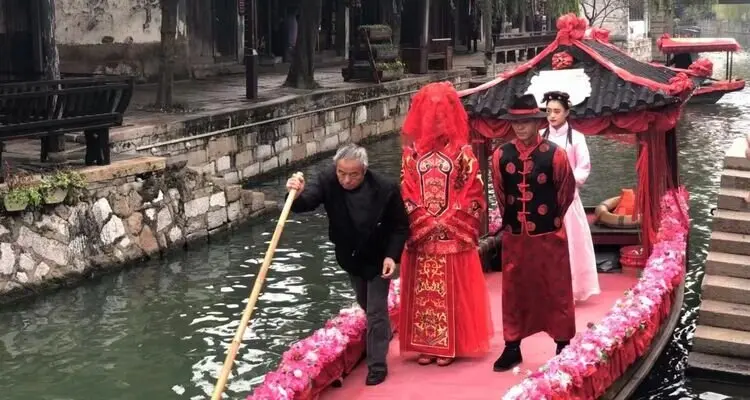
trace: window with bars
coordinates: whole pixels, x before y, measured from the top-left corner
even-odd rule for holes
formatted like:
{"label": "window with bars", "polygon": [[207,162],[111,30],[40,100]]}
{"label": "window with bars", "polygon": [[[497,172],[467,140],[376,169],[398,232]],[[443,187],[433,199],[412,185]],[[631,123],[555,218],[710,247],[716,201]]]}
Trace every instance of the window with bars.
{"label": "window with bars", "polygon": [[644,12],[645,0],[629,0],[629,21],[640,21],[644,20]]}

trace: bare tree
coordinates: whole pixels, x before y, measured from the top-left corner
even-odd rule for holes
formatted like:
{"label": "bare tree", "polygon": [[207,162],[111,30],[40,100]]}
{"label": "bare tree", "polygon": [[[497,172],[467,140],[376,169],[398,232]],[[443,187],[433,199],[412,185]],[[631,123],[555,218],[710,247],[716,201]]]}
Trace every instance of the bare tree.
{"label": "bare tree", "polygon": [[604,23],[608,21],[611,17],[615,17],[617,13],[624,12],[626,16],[630,6],[630,1],[644,1],[642,0],[581,0],[581,8],[585,18],[588,20],[589,26],[595,26],[602,27]]}

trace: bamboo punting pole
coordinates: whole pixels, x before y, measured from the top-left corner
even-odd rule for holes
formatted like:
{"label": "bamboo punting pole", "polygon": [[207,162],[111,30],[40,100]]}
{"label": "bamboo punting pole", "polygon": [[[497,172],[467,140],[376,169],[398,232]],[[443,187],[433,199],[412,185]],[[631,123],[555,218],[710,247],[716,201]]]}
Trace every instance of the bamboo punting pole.
{"label": "bamboo punting pole", "polygon": [[[250,320],[260,293],[286,221],[291,209],[292,204],[296,195],[296,190],[291,190],[286,200],[261,267],[255,280],[254,286],[250,295],[239,325],[228,352],[211,398],[213,400],[220,400],[239,348],[246,328]],[[295,176],[301,178],[304,176],[301,172],[297,172]]]}

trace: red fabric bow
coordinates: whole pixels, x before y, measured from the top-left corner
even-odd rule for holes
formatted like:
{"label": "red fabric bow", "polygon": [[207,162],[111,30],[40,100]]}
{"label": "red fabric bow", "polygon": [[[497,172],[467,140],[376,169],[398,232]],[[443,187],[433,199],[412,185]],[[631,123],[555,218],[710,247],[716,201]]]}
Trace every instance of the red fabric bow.
{"label": "red fabric bow", "polygon": [[554,70],[558,70],[570,68],[573,65],[574,61],[573,57],[567,52],[563,51],[564,52],[559,52],[554,54],[552,58],[552,66]]}
{"label": "red fabric bow", "polygon": [[683,72],[679,72],[676,76],[672,77],[669,81],[670,86],[668,91],[670,95],[675,95],[683,93],[689,91],[693,89],[694,85],[692,81],[688,75]]}
{"label": "red fabric bow", "polygon": [[560,45],[569,45],[574,41],[580,40],[584,38],[588,24],[586,19],[578,17],[574,13],[570,13],[558,18],[556,25],[558,30],[557,39]]}
{"label": "red fabric bow", "polygon": [[713,63],[709,59],[705,58],[700,58],[694,62],[689,66],[689,70],[693,73],[698,76],[705,77],[711,77],[713,74]]}
{"label": "red fabric bow", "polygon": [[608,43],[609,41],[610,33],[607,29],[599,28],[593,27],[595,28],[591,28],[590,35],[592,39],[602,42]]}

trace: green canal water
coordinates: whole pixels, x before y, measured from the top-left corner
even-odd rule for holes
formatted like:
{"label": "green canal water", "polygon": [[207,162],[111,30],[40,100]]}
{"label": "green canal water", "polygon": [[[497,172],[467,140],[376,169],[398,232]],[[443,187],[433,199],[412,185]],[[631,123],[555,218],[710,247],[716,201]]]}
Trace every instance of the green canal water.
{"label": "green canal water", "polygon": [[[205,399],[209,396],[276,222],[275,216],[214,239],[208,244],[139,265],[134,268],[30,301],[0,309],[0,399],[59,400]],[[317,328],[334,313],[354,300],[345,275],[335,264],[332,244],[327,241],[327,220],[321,212],[295,216],[287,224],[250,331],[246,335],[237,361],[239,377],[231,379],[227,393],[234,398],[244,398],[293,342]],[[710,210],[715,204],[723,155],[732,140],[750,131],[750,90],[726,96],[718,105],[687,106],[679,128],[681,178],[691,191],[692,218],[691,261],[687,278],[687,293],[680,324],[655,370],[638,391],[637,399],[671,399],[694,398],[695,394],[683,377],[686,355],[693,335],[710,229]],[[594,137],[589,140],[594,172],[581,195],[585,204],[596,204],[634,183],[634,148]],[[392,137],[369,146],[374,170],[398,175],[400,151],[397,137]],[[283,196],[283,178],[262,183],[266,190]],[[735,57],[735,70],[750,78],[747,57]],[[308,177],[328,161],[304,168]],[[721,393],[723,388],[702,388]]]}

